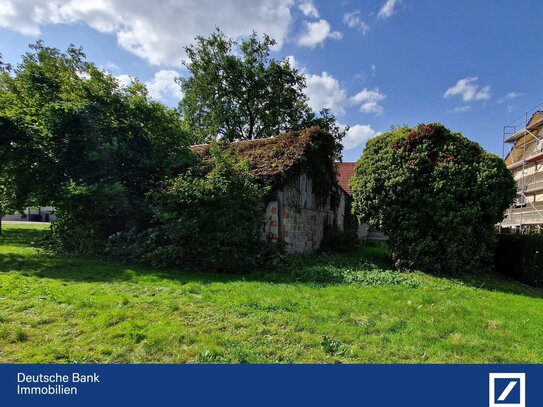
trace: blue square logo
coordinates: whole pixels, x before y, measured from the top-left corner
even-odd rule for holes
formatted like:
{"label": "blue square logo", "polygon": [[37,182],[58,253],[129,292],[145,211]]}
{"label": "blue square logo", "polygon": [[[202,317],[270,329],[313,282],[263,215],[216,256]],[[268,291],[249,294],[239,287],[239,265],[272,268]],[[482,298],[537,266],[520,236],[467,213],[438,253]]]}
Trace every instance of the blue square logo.
{"label": "blue square logo", "polygon": [[501,404],[520,403],[520,380],[518,379],[497,378],[495,381],[495,398],[494,402],[497,404]]}
{"label": "blue square logo", "polygon": [[525,373],[489,373],[489,407],[525,407]]}

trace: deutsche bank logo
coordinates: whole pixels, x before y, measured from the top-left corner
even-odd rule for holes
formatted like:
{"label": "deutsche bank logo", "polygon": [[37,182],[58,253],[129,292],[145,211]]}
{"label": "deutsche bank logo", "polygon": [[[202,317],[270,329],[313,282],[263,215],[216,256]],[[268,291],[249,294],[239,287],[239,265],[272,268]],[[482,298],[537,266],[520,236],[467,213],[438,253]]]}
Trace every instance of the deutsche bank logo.
{"label": "deutsche bank logo", "polygon": [[489,407],[525,407],[525,373],[489,373]]}

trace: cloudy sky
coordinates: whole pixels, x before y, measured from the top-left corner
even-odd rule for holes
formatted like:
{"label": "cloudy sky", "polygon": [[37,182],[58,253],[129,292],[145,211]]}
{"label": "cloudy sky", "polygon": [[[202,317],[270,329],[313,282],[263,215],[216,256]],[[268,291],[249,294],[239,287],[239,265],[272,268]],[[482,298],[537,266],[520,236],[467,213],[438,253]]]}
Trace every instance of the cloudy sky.
{"label": "cloudy sky", "polygon": [[29,44],[40,38],[48,45],[64,49],[71,43],[83,47],[89,59],[124,82],[135,76],[146,82],[153,97],[171,106],[176,106],[182,95],[174,81],[175,76],[186,74],[181,67],[184,46],[190,44],[196,35],[208,35],[217,25],[230,37],[243,37],[254,31],[267,33],[279,41],[272,57],[290,59],[306,76],[311,107],[317,109],[329,106],[341,123],[352,127],[345,141],[344,161],[358,160],[366,140],[396,124],[416,125],[421,122],[438,121],[480,143],[489,151],[501,154],[503,126],[539,103],[543,102],[543,70],[541,66],[541,36],[537,32],[543,21],[543,10],[537,0],[356,0],[330,1],[316,0],[0,0],[0,51],[7,62],[17,63]]}

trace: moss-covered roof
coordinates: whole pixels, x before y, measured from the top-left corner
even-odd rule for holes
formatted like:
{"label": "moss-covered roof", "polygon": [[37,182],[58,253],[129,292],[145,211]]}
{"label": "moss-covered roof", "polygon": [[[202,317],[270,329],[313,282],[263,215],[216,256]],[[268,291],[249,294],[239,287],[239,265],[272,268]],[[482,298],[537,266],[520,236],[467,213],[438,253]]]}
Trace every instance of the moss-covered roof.
{"label": "moss-covered roof", "polygon": [[[227,151],[238,155],[241,160],[247,160],[251,172],[259,178],[266,181],[282,175],[292,168],[304,158],[308,150],[312,144],[320,144],[318,139],[331,138],[329,134],[315,127],[298,131],[287,132],[272,138],[243,141],[218,143],[223,151]],[[205,161],[210,158],[210,150],[211,144],[191,145],[191,150]]]}

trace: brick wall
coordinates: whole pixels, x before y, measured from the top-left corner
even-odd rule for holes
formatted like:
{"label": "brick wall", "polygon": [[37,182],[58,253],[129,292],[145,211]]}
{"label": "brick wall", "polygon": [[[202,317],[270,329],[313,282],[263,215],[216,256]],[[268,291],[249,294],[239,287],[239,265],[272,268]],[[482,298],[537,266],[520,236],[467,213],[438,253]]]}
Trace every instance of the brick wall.
{"label": "brick wall", "polygon": [[318,249],[324,236],[325,230],[335,226],[342,230],[344,222],[346,203],[346,194],[341,188],[330,192],[335,194],[337,208],[331,208],[329,196],[324,206],[313,193],[313,183],[310,177],[303,174],[278,190],[276,200],[268,202],[265,214],[265,223],[263,231],[263,237],[272,241],[284,241],[287,253],[305,253]]}
{"label": "brick wall", "polygon": [[267,205],[265,212],[265,219],[262,237],[265,240],[269,240],[274,242],[278,242],[278,205],[277,201],[270,201]]}

